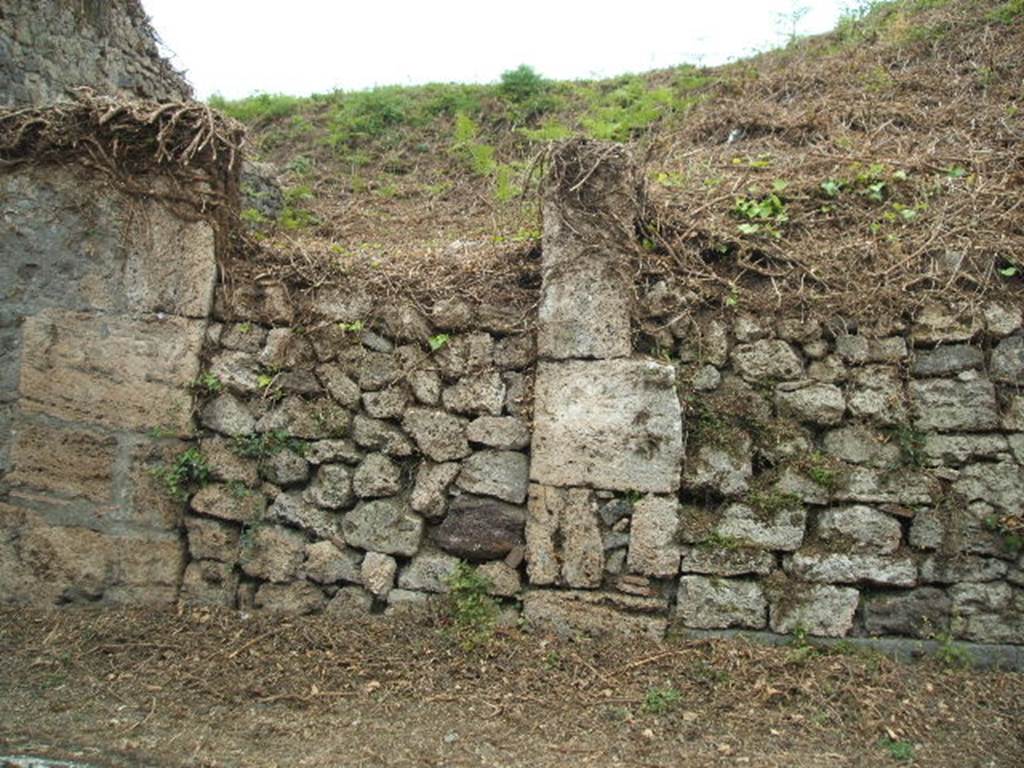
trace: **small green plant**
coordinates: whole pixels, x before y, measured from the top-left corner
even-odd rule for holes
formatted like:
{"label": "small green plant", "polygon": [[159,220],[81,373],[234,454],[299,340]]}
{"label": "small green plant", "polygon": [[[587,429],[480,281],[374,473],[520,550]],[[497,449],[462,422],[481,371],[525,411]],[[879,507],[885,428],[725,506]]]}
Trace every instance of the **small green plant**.
{"label": "small green plant", "polygon": [[168,494],[177,501],[185,501],[190,494],[207,483],[210,478],[210,469],[205,457],[197,447],[193,446],[180,453],[171,464],[154,467],[150,471],[153,476],[162,482]]}
{"label": "small green plant", "polygon": [[922,467],[924,462],[924,450],[926,435],[910,423],[900,423],[892,428],[892,432],[900,451],[900,457],[903,464],[914,467]]}
{"label": "small green plant", "polygon": [[284,193],[284,207],[279,216],[279,224],[286,229],[293,230],[304,228],[318,223],[316,216],[304,206],[316,197],[310,186],[304,184],[287,189]]}
{"label": "small green plant", "polygon": [[773,192],[759,196],[752,189],[749,197],[736,197],[732,213],[745,220],[738,225],[739,232],[748,235],[767,234],[775,238],[781,237],[780,227],[789,220],[786,204],[779,195],[785,188],[785,182],[776,181]]}
{"label": "small green plant", "polygon": [[245,458],[264,459],[283,450],[290,450],[299,455],[304,455],[308,447],[305,442],[290,435],[285,430],[275,430],[270,432],[247,435],[237,436],[232,439],[231,446],[233,452],[240,457]]}
{"label": "small green plant", "polygon": [[986,529],[996,534],[1010,553],[1016,554],[1024,550],[1024,516],[1013,514],[993,514],[986,517],[983,522]]}
{"label": "small green plant", "polygon": [[643,703],[643,709],[645,713],[653,715],[660,715],[669,712],[679,704],[682,698],[680,693],[675,687],[652,687],[646,693]]}
{"label": "small green plant", "polygon": [[449,334],[441,333],[433,336],[429,337],[428,341],[431,351],[437,351],[444,347],[450,340]]}
{"label": "small green plant", "polygon": [[498,614],[498,604],[489,594],[491,587],[490,581],[479,573],[477,569],[461,560],[446,581],[449,588],[448,597],[455,636],[464,649],[470,650],[486,643],[492,638]]}
{"label": "small green plant", "polygon": [[193,384],[193,390],[201,394],[209,396],[220,393],[224,387],[223,383],[217,375],[211,372],[202,372],[197,378]]}
{"label": "small green plant", "polygon": [[356,320],[351,322],[338,322],[337,327],[344,332],[349,333],[358,333],[364,330],[365,326],[363,320]]}
{"label": "small green plant", "polygon": [[1017,19],[1024,16],[1024,0],[1010,0],[990,12],[989,18],[994,21],[1006,25],[1010,25]]}
{"label": "small green plant", "polygon": [[898,762],[907,762],[913,759],[914,753],[914,747],[912,743],[904,740],[896,740],[889,737],[883,737],[879,742],[879,746],[886,751],[892,759]]}
{"label": "small green plant", "polygon": [[745,501],[751,508],[767,517],[773,517],[785,511],[799,509],[801,505],[799,498],[793,495],[773,490],[752,490],[747,495]]}
{"label": "small green plant", "polygon": [[938,647],[935,652],[935,659],[945,666],[957,668],[969,668],[973,666],[974,659],[970,651],[962,645],[955,642],[949,633],[942,633],[936,637]]}
{"label": "small green plant", "polygon": [[703,549],[714,549],[737,550],[742,548],[742,542],[734,537],[723,535],[713,531],[696,545]]}

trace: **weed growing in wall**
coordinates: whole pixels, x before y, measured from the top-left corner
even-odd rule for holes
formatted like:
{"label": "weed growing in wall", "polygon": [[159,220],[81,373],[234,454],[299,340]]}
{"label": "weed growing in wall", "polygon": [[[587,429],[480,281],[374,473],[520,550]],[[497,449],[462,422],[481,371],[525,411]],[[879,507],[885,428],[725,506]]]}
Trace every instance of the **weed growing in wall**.
{"label": "weed growing in wall", "polygon": [[446,581],[449,588],[448,600],[455,636],[464,649],[470,650],[488,642],[493,635],[498,613],[498,604],[489,594],[491,585],[488,579],[480,574],[476,568],[464,562],[460,562]]}
{"label": "weed growing in wall", "polygon": [[150,470],[151,474],[161,482],[169,495],[177,501],[184,501],[200,487],[210,481],[210,469],[205,457],[198,448],[193,446],[179,454],[171,464],[155,467]]}

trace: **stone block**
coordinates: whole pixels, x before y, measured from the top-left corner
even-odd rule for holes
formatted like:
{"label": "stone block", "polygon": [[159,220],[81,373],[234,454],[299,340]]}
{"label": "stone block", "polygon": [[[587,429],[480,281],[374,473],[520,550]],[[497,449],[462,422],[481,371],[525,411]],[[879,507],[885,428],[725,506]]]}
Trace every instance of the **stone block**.
{"label": "stone block", "polygon": [[442,402],[447,410],[461,414],[478,416],[483,415],[500,416],[502,412],[506,393],[505,385],[500,373],[495,370],[460,379],[454,384],[445,388],[442,394]]}
{"label": "stone block", "polygon": [[906,410],[903,384],[895,369],[885,366],[867,366],[851,372],[847,389],[847,407],[852,416],[865,419],[881,425],[891,425],[903,422],[906,418]]}
{"label": "stone block", "polygon": [[255,487],[259,481],[258,469],[256,460],[238,456],[231,441],[222,437],[203,437],[200,443],[200,450],[205,458],[212,478],[225,483],[240,483],[249,487]]}
{"label": "stone block", "polygon": [[303,492],[303,500],[322,509],[335,510],[345,509],[351,505],[355,498],[352,487],[352,470],[344,465],[334,464],[324,464],[319,467],[315,479]]}
{"label": "stone block", "polygon": [[775,402],[780,416],[792,418],[805,422],[821,425],[835,425],[841,422],[845,411],[845,402],[842,391],[835,385],[823,383],[810,383],[794,386],[782,384],[776,389]]}
{"label": "stone block", "polygon": [[691,455],[686,457],[683,474],[683,486],[689,491],[709,491],[723,497],[737,496],[747,492],[753,474],[752,457],[752,445],[749,435],[739,431],[726,443],[706,443],[698,445]]}
{"label": "stone block", "polygon": [[661,640],[667,628],[667,619],[654,612],[665,609],[665,604],[660,600],[599,592],[535,590],[523,595],[523,617],[532,626],[569,637],[579,634],[600,637],[619,637]]}
{"label": "stone block", "polygon": [[230,608],[235,607],[239,579],[231,564],[210,560],[192,560],[184,570],[179,598],[182,603],[195,606],[220,606]]}
{"label": "stone block", "polygon": [[403,428],[410,434],[423,454],[435,462],[443,462],[457,460],[468,456],[471,452],[466,435],[467,420],[438,410],[414,407],[407,410],[402,423]]}
{"label": "stone block", "polygon": [[218,433],[230,436],[242,436],[252,434],[256,422],[253,416],[246,406],[237,398],[226,391],[212,400],[205,405],[200,413],[200,421],[203,426]]}
{"label": "stone block", "polygon": [[524,544],[524,527],[526,520],[526,512],[523,508],[493,499],[462,495],[451,500],[448,513],[441,525],[434,529],[432,536],[434,542],[446,552],[470,560],[487,560],[504,557]]}
{"label": "stone block", "polygon": [[492,561],[480,565],[477,570],[478,574],[487,582],[488,586],[487,590],[489,594],[502,597],[515,597],[521,590],[521,580],[519,572],[514,568],[501,561]]}
{"label": "stone block", "polygon": [[287,583],[269,583],[261,584],[255,593],[255,607],[268,612],[283,615],[301,615],[319,612],[323,609],[326,602],[325,596],[319,588],[307,581],[296,581]]}
{"label": "stone block", "polygon": [[143,432],[159,426],[185,437],[191,429],[191,394],[188,387],[197,375],[205,322],[169,317],[124,318],[48,309],[25,320],[23,328],[24,351],[19,378],[20,409],[24,412],[42,413],[69,421],[93,423],[110,428]]}
{"label": "stone block", "polygon": [[983,319],[973,312],[958,306],[953,306],[932,302],[921,308],[911,328],[912,341],[916,345],[929,345],[970,340],[983,329]]}
{"label": "stone block", "polygon": [[361,503],[344,517],[342,528],[345,540],[353,546],[376,552],[411,557],[418,551],[423,531],[423,521],[409,511],[405,503],[395,499],[381,499]]}
{"label": "stone block", "polygon": [[825,452],[847,463],[879,468],[893,467],[900,461],[900,446],[888,436],[861,424],[854,424],[829,431],[824,436],[824,448]]}
{"label": "stone block", "polygon": [[930,639],[945,634],[949,629],[951,601],[943,590],[930,587],[923,587],[909,591],[874,593],[865,595],[862,607],[865,632],[871,635],[892,635]]}
{"label": "stone block", "polygon": [[1013,587],[1005,582],[954,585],[948,589],[952,602],[951,630],[956,637],[979,642],[1021,644],[1024,640],[1024,590]]}
{"label": "stone block", "polygon": [[892,337],[877,339],[864,336],[843,334],[838,336],[835,341],[836,352],[844,361],[856,365],[871,363],[897,362],[904,359],[909,355],[905,340],[901,337]]}
{"label": "stone block", "polygon": [[1013,336],[1001,340],[993,351],[991,359],[991,375],[994,381],[1006,384],[1019,386],[1024,385],[1024,336]]}
{"label": "stone block", "polygon": [[769,624],[772,631],[783,634],[789,634],[799,630],[815,636],[844,637],[852,628],[860,596],[857,589],[824,585],[808,585],[792,584],[785,589],[770,594]]}
{"label": "stone block", "polygon": [[692,573],[715,576],[738,576],[752,574],[762,576],[770,574],[775,569],[775,559],[771,552],[746,547],[722,546],[709,542],[705,544],[683,548],[680,569],[681,573]]}
{"label": "stone block", "polygon": [[261,519],[266,508],[266,500],[262,493],[218,483],[203,486],[190,501],[192,509],[201,514],[241,523],[251,523]]}
{"label": "stone block", "polygon": [[362,580],[361,564],[363,559],[363,554],[348,547],[341,547],[330,541],[323,540],[306,544],[304,561],[300,573],[303,577],[321,584],[331,584],[341,581],[359,584]]}
{"label": "stone block", "polygon": [[[360,415],[356,415],[353,420],[353,441],[362,448],[379,451],[393,457],[406,457],[412,455],[414,451],[413,446],[408,437],[395,426],[384,421],[373,419]],[[422,430],[427,431],[428,426],[420,418],[413,422]],[[469,449],[467,444],[463,455],[468,455]]]}
{"label": "stone block", "polygon": [[489,333],[474,332],[454,336],[439,350],[433,355],[433,359],[444,378],[448,380],[454,380],[490,369],[493,364],[494,339]]}
{"label": "stone block", "polygon": [[951,344],[937,347],[931,350],[916,350],[911,367],[911,375],[918,378],[950,376],[964,371],[983,367],[985,358],[981,348],[965,344]]}
{"label": "stone block", "polygon": [[648,495],[634,503],[629,540],[628,567],[631,572],[656,577],[669,577],[678,574],[681,551],[676,539],[679,525],[678,500],[674,497],[668,497]]}
{"label": "stone block", "polygon": [[486,450],[475,453],[463,461],[456,483],[462,489],[469,493],[495,497],[514,504],[521,504],[526,498],[529,481],[529,460],[525,454],[512,451]]}
{"label": "stone block", "polygon": [[326,607],[325,613],[336,616],[361,616],[369,613],[373,604],[373,596],[360,587],[343,587],[337,591]]}
{"label": "stone block", "polygon": [[526,550],[527,570],[531,584],[540,585],[563,583],[574,588],[595,588],[601,585],[604,562],[603,545],[596,512],[596,504],[591,490],[583,488],[563,489],[531,484],[526,531]]}
{"label": "stone block", "polygon": [[5,479],[13,487],[25,487],[64,498],[79,498],[105,506],[113,503],[113,472],[118,453],[117,443],[114,438],[92,430],[69,426],[57,426],[47,423],[20,418],[15,424],[10,459],[10,469]]}
{"label": "stone block", "polygon": [[721,520],[715,529],[718,536],[734,541],[743,546],[781,551],[793,551],[799,548],[804,539],[806,520],[806,511],[801,505],[771,513],[762,513],[744,504],[731,504],[722,511]]}
{"label": "stone block", "polygon": [[214,560],[233,564],[238,558],[240,551],[240,528],[214,519],[188,515],[183,519],[187,533],[189,553],[193,559]]}
{"label": "stone block", "polygon": [[853,505],[848,507],[827,509],[819,516],[817,530],[819,538],[833,550],[882,555],[894,553],[900,546],[902,529],[898,521],[891,516],[864,505]]}
{"label": "stone block", "polygon": [[397,569],[397,561],[389,555],[376,552],[367,552],[361,563],[361,575],[362,583],[367,590],[378,599],[386,599],[394,586]]}
{"label": "stone block", "polygon": [[968,462],[1005,458],[1010,450],[1007,438],[999,434],[953,434],[929,433],[925,435],[921,452],[927,464],[933,466],[960,466]]}
{"label": "stone block", "polygon": [[437,464],[425,460],[418,468],[415,482],[410,499],[412,509],[428,519],[440,519],[446,514],[448,502],[448,489],[459,473],[460,467],[458,463],[452,462]]}
{"label": "stone block", "polygon": [[401,571],[398,578],[398,586],[403,589],[439,593],[446,593],[450,590],[449,581],[460,562],[457,557],[439,552],[420,552]]}
{"label": "stone block", "polygon": [[761,629],[767,625],[768,603],[758,582],[751,580],[711,578],[694,575],[681,576],[678,592],[676,620],[686,627],[704,629],[723,629],[733,627]]}
{"label": "stone block", "polygon": [[273,452],[260,462],[260,474],[268,481],[280,487],[297,485],[305,483],[309,476],[309,466],[304,457],[287,448]]}
{"label": "stone block", "polygon": [[279,522],[311,533],[320,538],[327,539],[340,544],[345,541],[341,531],[341,516],[331,511],[322,509],[306,501],[302,492],[279,492],[267,512],[266,519]]}
{"label": "stone block", "polygon": [[531,435],[529,427],[520,419],[513,417],[480,416],[468,424],[466,434],[469,442],[506,450],[515,450],[529,447]]}
{"label": "stone block", "polygon": [[367,455],[363,461],[356,469],[352,476],[352,488],[356,496],[360,498],[375,498],[392,496],[398,493],[401,488],[401,468],[385,455],[380,453],[372,453]]}
{"label": "stone block", "polygon": [[273,582],[287,582],[295,578],[305,558],[306,537],[301,533],[278,525],[257,525],[248,531],[242,540],[242,549],[239,562],[243,571],[250,576]]}
{"label": "stone block", "polygon": [[981,431],[999,429],[999,413],[992,382],[982,379],[977,379],[966,381],[946,379],[912,381],[910,387],[911,400],[915,411],[915,427],[923,431]]}
{"label": "stone block", "polygon": [[858,554],[797,552],[784,560],[783,566],[787,573],[804,581],[833,584],[837,583],[844,584],[867,583],[882,586],[911,587],[917,585],[918,575],[917,567],[910,557]]}
{"label": "stone block", "polygon": [[801,358],[787,342],[779,340],[761,340],[750,344],[741,344],[734,348],[731,355],[734,370],[744,379],[750,381],[773,380],[789,380],[801,378],[803,371],[803,363]]}
{"label": "stone block", "polygon": [[647,360],[614,360],[606,361],[575,361],[539,364],[537,377],[530,479],[541,484],[560,487],[587,486],[613,490],[670,493],[678,489],[682,448],[682,428],[673,367]]}

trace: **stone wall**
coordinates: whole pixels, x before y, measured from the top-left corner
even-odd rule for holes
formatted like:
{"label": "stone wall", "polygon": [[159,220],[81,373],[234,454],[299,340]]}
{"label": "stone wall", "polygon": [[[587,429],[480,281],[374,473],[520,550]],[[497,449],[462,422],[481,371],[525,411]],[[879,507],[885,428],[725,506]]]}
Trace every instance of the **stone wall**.
{"label": "stone wall", "polygon": [[589,161],[555,156],[545,193],[544,280],[536,315],[452,299],[429,306],[376,301],[350,288],[298,296],[273,281],[215,287],[213,232],[207,223],[182,221],[154,201],[139,201],[65,169],[23,169],[0,176],[2,274],[0,410],[0,599],[30,602],[192,603],[296,613],[404,610],[437,599],[460,560],[476,564],[499,600],[534,626],[663,637],[668,631],[753,630],[835,637],[953,638],[983,643],[1024,644],[1024,561],[1020,552],[1024,495],[1024,330],[1020,302],[929,306],[903,321],[871,325],[785,313],[752,315],[737,307],[711,308],[660,283],[640,290],[633,284],[631,211],[636,192],[629,153],[599,147]]}
{"label": "stone wall", "polygon": [[216,274],[213,231],[209,223],[183,221],[160,203],[127,196],[98,176],[70,166],[25,167],[0,175],[0,284],[3,294],[0,310],[0,600],[51,603],[84,600],[153,604],[174,602],[184,562],[180,503],[169,497],[151,470],[171,462],[192,432],[191,386],[196,376]]}
{"label": "stone wall", "polygon": [[184,79],[159,57],[153,34],[139,0],[5,0],[0,9],[0,106],[49,103],[65,97],[69,88],[88,86],[102,93],[167,100],[186,98],[192,92]]}

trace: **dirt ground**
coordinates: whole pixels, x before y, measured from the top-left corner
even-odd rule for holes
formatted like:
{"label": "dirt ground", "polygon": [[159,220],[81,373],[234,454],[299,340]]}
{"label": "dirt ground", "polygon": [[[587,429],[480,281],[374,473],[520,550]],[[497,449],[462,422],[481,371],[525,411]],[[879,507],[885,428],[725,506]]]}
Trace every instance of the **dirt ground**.
{"label": "dirt ground", "polygon": [[84,760],[97,766],[606,766],[881,766],[902,764],[985,768],[1024,765],[1024,674],[982,671],[930,660],[907,667],[870,652],[819,652],[809,647],[768,648],[737,640],[565,640],[509,629],[481,648],[466,650],[454,638],[443,615],[353,619],[324,616],[286,619],[211,611],[152,612],[69,609],[50,612],[0,608],[0,754],[33,754]]}

